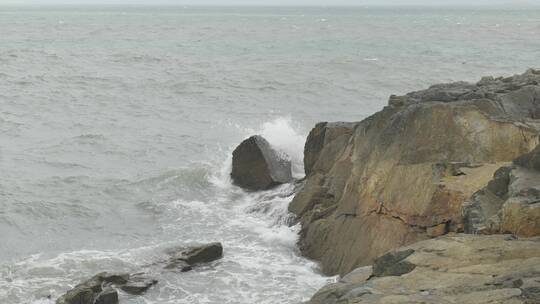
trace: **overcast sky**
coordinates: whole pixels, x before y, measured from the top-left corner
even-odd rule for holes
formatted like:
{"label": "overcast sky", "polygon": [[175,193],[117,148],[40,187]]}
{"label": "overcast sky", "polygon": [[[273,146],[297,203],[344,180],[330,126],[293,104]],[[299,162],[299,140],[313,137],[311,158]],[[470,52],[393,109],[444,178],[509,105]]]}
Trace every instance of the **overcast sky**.
{"label": "overcast sky", "polygon": [[11,5],[16,4],[22,5],[29,4],[31,5],[36,4],[108,4],[114,5],[121,4],[133,4],[137,5],[141,4],[150,5],[446,5],[483,5],[506,4],[510,5],[515,4],[540,4],[540,0],[0,0],[0,4],[7,4]]}

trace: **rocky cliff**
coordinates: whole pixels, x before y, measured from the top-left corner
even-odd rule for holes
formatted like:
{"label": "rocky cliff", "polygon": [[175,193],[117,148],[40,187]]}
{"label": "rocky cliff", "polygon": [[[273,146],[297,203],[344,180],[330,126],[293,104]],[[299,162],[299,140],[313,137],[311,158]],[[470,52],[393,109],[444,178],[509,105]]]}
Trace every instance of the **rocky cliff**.
{"label": "rocky cliff", "polygon": [[[371,264],[376,257],[391,249],[451,232],[472,229],[470,223],[484,223],[486,218],[492,218],[499,208],[495,207],[479,220],[462,220],[462,209],[464,202],[471,203],[470,197],[489,184],[502,166],[510,165],[514,159],[532,150],[539,143],[540,119],[540,71],[530,70],[523,74],[505,78],[485,77],[476,84],[461,82],[437,85],[401,96],[391,96],[387,107],[358,123],[318,123],[311,132],[305,146],[305,161],[306,177],[303,187],[291,203],[289,209],[296,214],[302,225],[300,248],[306,256],[320,261],[325,274],[344,274],[359,266]],[[531,157],[520,162],[532,166],[538,165],[538,159]],[[509,197],[506,193],[500,199],[506,201]]]}

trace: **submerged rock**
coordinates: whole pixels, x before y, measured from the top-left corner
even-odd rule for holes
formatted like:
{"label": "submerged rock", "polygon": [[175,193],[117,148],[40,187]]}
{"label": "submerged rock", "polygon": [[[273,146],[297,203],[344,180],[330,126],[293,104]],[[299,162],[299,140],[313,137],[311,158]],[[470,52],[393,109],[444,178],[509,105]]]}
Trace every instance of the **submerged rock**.
{"label": "submerged rock", "polygon": [[[385,255],[376,260],[391,261],[390,266],[404,261],[417,267],[403,274],[382,277],[374,275],[354,282],[344,279],[352,275],[356,270],[346,276],[337,283],[328,285],[320,289],[307,304],[345,304],[352,303],[375,304],[388,303],[419,304],[423,303],[438,304],[456,303],[525,304],[540,303],[540,238],[518,239],[502,235],[487,236],[455,235],[426,240]],[[378,266],[373,265],[374,273]]]}
{"label": "submerged rock", "polygon": [[[290,204],[289,210],[297,215],[302,227],[299,244],[304,255],[320,261],[325,274],[346,273],[359,266],[371,264],[376,257],[400,246],[464,229],[461,210],[464,202],[489,182],[497,169],[531,150],[538,144],[540,127],[540,71],[530,70],[524,74],[506,78],[485,78],[475,84],[460,82],[433,86],[425,90],[391,97],[389,106],[360,122],[345,124],[320,123],[311,131],[305,146],[305,167],[307,176],[302,188]],[[526,205],[507,205],[512,208],[507,223],[515,222],[514,218],[524,213],[519,209]],[[535,164],[534,157],[522,162]]]}
{"label": "submerged rock", "polygon": [[234,183],[243,188],[250,190],[266,190],[278,185],[292,181],[291,162],[271,147],[270,145],[263,137],[256,135],[245,140],[233,151],[232,168],[231,176]]}

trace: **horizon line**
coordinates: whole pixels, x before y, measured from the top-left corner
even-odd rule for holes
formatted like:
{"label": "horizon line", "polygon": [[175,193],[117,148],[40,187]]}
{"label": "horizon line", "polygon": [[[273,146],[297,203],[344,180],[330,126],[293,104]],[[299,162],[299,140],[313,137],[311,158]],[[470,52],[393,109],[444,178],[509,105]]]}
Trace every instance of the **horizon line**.
{"label": "horizon line", "polygon": [[312,4],[306,5],[298,4],[294,5],[286,4],[203,4],[181,4],[177,3],[169,4],[123,3],[118,3],[114,4],[110,3],[78,3],[80,4],[69,3],[0,3],[0,7],[80,7],[169,7],[192,8],[208,7],[223,8],[246,7],[266,7],[270,8],[279,7],[288,7],[292,8],[296,7],[301,8],[308,7],[317,8],[348,7],[363,8],[372,7],[383,7],[387,8],[396,7],[416,7],[420,8],[425,7],[433,8],[462,7],[480,7],[484,8],[489,7],[523,7],[540,6],[540,3],[522,3],[470,4],[463,3],[457,4],[446,3],[442,4],[383,4],[379,3],[375,4],[333,4],[329,5],[319,4]]}

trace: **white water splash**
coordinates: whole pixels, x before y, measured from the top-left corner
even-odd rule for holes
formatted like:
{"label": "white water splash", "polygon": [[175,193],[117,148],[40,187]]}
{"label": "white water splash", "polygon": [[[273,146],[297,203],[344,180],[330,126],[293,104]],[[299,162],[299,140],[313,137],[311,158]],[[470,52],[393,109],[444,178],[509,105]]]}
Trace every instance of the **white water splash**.
{"label": "white water splash", "polygon": [[291,118],[281,117],[272,121],[264,123],[258,133],[268,140],[269,143],[275,148],[283,152],[289,156],[292,163],[293,176],[296,178],[300,178],[304,176],[303,157],[304,144],[306,136],[302,134],[300,134],[294,126]]}

